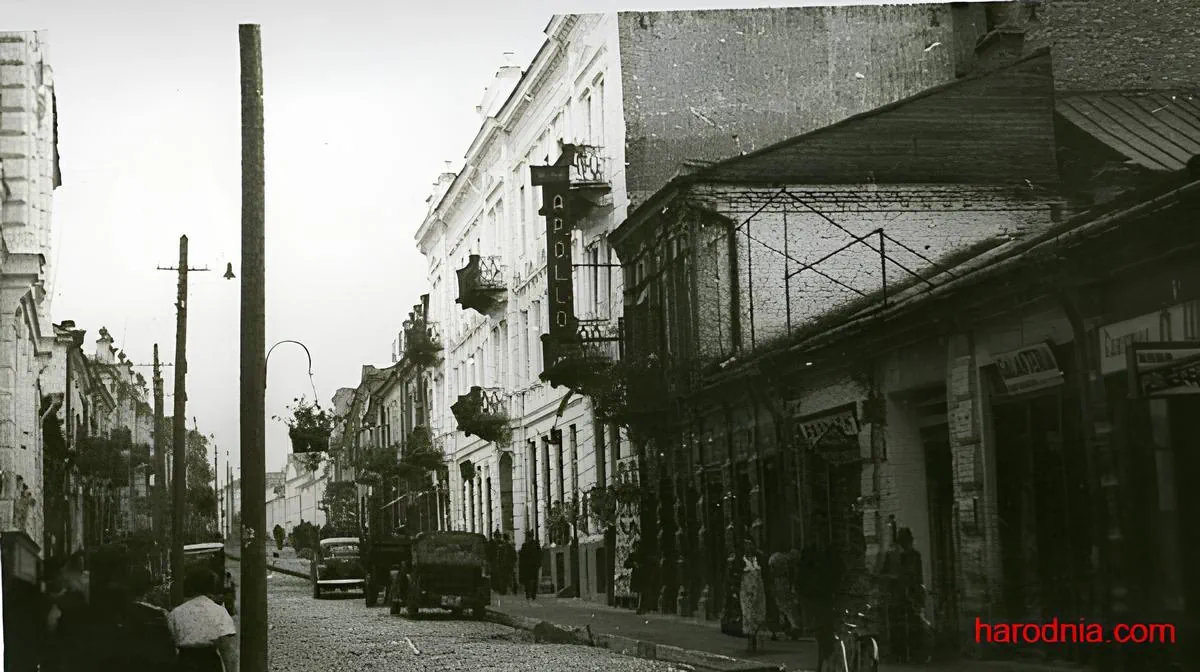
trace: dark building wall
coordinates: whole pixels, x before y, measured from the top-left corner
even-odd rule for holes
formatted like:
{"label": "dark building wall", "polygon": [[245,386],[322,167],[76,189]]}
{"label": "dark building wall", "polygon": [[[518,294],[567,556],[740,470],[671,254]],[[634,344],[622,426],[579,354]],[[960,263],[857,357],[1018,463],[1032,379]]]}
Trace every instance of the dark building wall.
{"label": "dark building wall", "polygon": [[1027,49],[1050,45],[1053,50],[1056,87],[1059,91],[1118,90],[1165,90],[1200,89],[1200,3],[1196,0],[1046,0],[1035,12],[1027,28]]}
{"label": "dark building wall", "polygon": [[967,38],[956,37],[955,26],[972,33],[983,30],[981,23],[959,20],[950,4],[846,7],[779,8],[677,12],[621,13],[618,17],[626,139],[627,183],[632,208],[668,181],[686,159],[716,160],[755,150],[914,94],[954,79],[959,68],[955,46]]}

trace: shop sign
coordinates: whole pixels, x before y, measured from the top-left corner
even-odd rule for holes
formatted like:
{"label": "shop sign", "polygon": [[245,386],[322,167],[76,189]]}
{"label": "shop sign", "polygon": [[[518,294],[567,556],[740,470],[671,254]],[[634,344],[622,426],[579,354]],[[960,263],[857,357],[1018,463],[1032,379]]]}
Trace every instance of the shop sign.
{"label": "shop sign", "polygon": [[4,533],[2,562],[4,566],[3,571],[5,576],[25,581],[32,584],[38,584],[38,552],[34,543],[22,533]]}
{"label": "shop sign", "polygon": [[1098,331],[1101,375],[1106,375],[1127,370],[1127,352],[1134,343],[1147,343],[1168,342],[1176,340],[1193,340],[1199,338],[1198,327],[1200,323],[1200,301],[1188,301],[1165,309],[1101,327]]}
{"label": "shop sign", "polygon": [[1040,343],[993,356],[993,360],[1005,385],[1007,392],[1011,394],[1022,393],[1056,386],[1062,384],[1064,377],[1052,349],[1048,343]]}
{"label": "shop sign", "polygon": [[[574,297],[572,251],[572,230],[567,199],[570,186],[567,165],[562,165],[548,166],[531,166],[531,183],[542,188],[544,206],[541,213],[545,218],[547,254],[547,288],[549,308],[549,333],[543,336],[543,342],[564,343],[575,340],[577,323],[574,311]],[[556,351],[552,344],[545,352],[550,356]]]}
{"label": "shop sign", "polygon": [[1130,388],[1142,397],[1157,398],[1189,394],[1200,394],[1200,343],[1174,343],[1136,344],[1129,349],[1127,356],[1130,375]]}
{"label": "shop sign", "polygon": [[862,457],[858,439],[860,428],[857,412],[857,404],[851,403],[825,412],[801,418],[795,421],[796,432],[802,437],[803,443],[831,461],[838,463],[856,460]]}

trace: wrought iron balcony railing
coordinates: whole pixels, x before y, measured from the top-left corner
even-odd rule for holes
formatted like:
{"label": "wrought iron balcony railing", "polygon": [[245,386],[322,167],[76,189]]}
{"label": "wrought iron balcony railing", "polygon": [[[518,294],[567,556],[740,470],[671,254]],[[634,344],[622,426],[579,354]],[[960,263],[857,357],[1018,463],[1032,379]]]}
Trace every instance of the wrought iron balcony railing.
{"label": "wrought iron balcony railing", "polygon": [[609,189],[611,177],[610,161],[603,155],[601,147],[578,144],[565,144],[562,151],[569,157],[568,170],[570,184],[573,189]]}
{"label": "wrought iron balcony railing", "polygon": [[612,366],[622,358],[622,321],[618,320],[579,320],[573,339],[556,339],[550,334],[542,335],[544,360],[541,379],[555,387],[565,387],[585,395],[591,395],[608,386]]}
{"label": "wrought iron balcony railing", "polygon": [[468,436],[477,436],[484,440],[499,444],[507,444],[511,437],[511,431],[508,426],[510,421],[507,400],[504,390],[500,388],[483,388],[479,386],[473,386],[468,393],[459,396],[456,402],[450,408],[461,431]]}
{"label": "wrought iron balcony railing", "polygon": [[473,309],[485,316],[503,304],[507,297],[507,289],[499,257],[471,254],[466,266],[457,270],[458,284],[458,295],[456,302],[464,309]]}

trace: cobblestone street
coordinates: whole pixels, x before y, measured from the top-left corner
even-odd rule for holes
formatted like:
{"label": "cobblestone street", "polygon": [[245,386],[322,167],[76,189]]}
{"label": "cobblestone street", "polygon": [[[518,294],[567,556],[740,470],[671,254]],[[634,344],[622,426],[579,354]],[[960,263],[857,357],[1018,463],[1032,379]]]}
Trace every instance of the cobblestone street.
{"label": "cobblestone street", "polygon": [[[666,672],[677,667],[624,656],[602,649],[567,645],[533,644],[531,634],[488,622],[454,620],[435,611],[425,613],[420,621],[390,615],[385,607],[367,609],[359,592],[314,601],[308,581],[274,572],[268,578],[270,670],[280,672],[301,670],[346,671],[393,670],[600,670],[618,672]],[[240,587],[241,581],[238,562],[228,563]]]}

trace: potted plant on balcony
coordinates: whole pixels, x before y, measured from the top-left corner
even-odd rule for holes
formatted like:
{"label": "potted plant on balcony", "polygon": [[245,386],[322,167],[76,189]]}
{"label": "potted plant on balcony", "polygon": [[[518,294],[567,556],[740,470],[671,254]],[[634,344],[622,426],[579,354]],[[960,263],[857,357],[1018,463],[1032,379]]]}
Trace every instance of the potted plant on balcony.
{"label": "potted plant on balcony", "polygon": [[415,319],[408,326],[406,330],[404,357],[418,367],[423,368],[432,368],[438,366],[442,360],[441,354],[443,347],[439,339],[433,335],[424,320]]}
{"label": "potted plant on balcony", "polygon": [[288,427],[294,453],[328,452],[329,448],[329,441],[333,426],[333,416],[314,401],[310,402],[303,396],[293,400],[295,405],[288,407],[293,415],[283,420]]}

